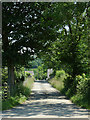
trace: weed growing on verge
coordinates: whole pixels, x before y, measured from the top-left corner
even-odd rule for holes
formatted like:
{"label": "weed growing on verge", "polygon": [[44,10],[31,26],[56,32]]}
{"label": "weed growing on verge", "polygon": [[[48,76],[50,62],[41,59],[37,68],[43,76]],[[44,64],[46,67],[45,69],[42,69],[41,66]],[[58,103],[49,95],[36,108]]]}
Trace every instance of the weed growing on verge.
{"label": "weed growing on verge", "polygon": [[2,110],[6,110],[11,108],[19,104],[21,104],[26,101],[26,98],[27,100],[30,95],[31,91],[31,90],[34,80],[34,78],[29,77],[24,81],[23,85],[21,82],[20,84],[15,86],[14,92],[13,96],[8,98],[8,99],[2,101]]}

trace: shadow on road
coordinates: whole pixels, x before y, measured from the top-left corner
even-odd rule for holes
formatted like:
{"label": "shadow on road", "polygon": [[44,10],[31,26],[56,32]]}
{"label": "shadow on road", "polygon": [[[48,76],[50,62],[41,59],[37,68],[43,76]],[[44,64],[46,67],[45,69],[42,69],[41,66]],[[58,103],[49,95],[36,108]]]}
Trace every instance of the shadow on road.
{"label": "shadow on road", "polygon": [[[64,96],[61,95],[58,91],[51,87],[47,81],[37,81],[36,80],[35,85],[36,86],[34,90],[33,88],[32,90],[32,93],[29,100],[28,99],[25,103],[10,110],[4,111],[3,112],[4,117],[21,117],[19,116],[26,117],[37,117],[39,115],[49,116],[64,117],[73,117],[77,116],[82,117],[88,115],[88,111],[84,109],[82,109],[78,107],[72,103]],[[40,89],[36,89],[37,88],[38,88]]]}

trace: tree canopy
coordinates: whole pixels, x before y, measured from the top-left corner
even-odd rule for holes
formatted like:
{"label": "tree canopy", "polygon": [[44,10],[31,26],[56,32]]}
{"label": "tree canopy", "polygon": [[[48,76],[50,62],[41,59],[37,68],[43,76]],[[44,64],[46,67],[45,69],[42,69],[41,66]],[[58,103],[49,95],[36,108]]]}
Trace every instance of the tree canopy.
{"label": "tree canopy", "polygon": [[3,12],[2,17],[3,21],[2,24],[3,31],[2,29],[3,39],[3,44],[2,46],[3,50],[2,54],[3,60],[3,65],[9,66],[8,67],[8,83],[11,88],[14,84],[14,70],[15,66],[20,65],[24,65],[29,61],[33,59],[34,59],[35,55],[38,55],[39,53],[39,52],[47,50],[47,48],[50,44],[55,38],[56,36],[56,30],[55,32],[53,28],[54,28],[53,22],[54,21],[50,22],[51,17],[50,10],[47,15],[47,12],[50,7],[51,7],[51,3],[32,3],[15,2],[11,3],[2,3],[2,12]]}
{"label": "tree canopy", "polygon": [[2,23],[3,31],[2,29],[3,39],[3,47],[2,45],[3,51],[3,65],[9,66],[8,67],[9,75],[9,83],[15,83],[13,82],[12,81],[11,76],[13,76],[14,71],[14,67],[18,65],[24,65],[28,63],[28,61],[32,60],[36,57],[40,57],[44,60],[48,67],[49,68],[59,69],[62,67],[71,74],[71,76],[75,77],[76,75],[84,72],[87,73],[88,65],[88,46],[89,24],[89,12],[90,10],[89,3],[85,2],[81,3],[79,2],[65,3],[53,3],[35,2],[31,3],[19,2],[14,2],[12,3],[2,3],[2,13],[3,11],[2,17],[3,21]]}
{"label": "tree canopy", "polygon": [[[87,13],[89,9],[89,4],[87,3],[56,3],[54,6],[54,12],[52,13],[53,19],[54,17],[54,22],[58,23],[57,24],[56,28],[58,32],[58,36],[56,40],[53,42],[52,43],[50,47],[49,46],[48,51],[47,53],[43,55],[43,58],[49,66],[49,67],[53,67],[55,69],[59,69],[63,67],[65,68],[63,69],[69,69],[69,73],[74,76],[81,73],[86,72],[88,72],[88,34],[89,29],[87,23],[88,25],[88,13]],[[57,16],[59,17],[56,17]]]}
{"label": "tree canopy", "polygon": [[34,54],[38,54],[39,51],[45,50],[49,43],[50,42],[55,38],[54,36],[55,31],[52,28],[51,24],[48,23],[51,21],[48,21],[50,18],[49,14],[46,16],[43,15],[46,10],[46,9],[50,7],[50,3],[3,3],[3,10],[2,8],[3,13],[2,17],[3,21],[2,25],[3,27],[3,32],[2,30],[3,36],[3,60],[5,60],[4,63],[11,64],[9,63],[13,62],[13,64],[21,64],[21,63],[25,64],[25,62],[31,59],[32,59]]}

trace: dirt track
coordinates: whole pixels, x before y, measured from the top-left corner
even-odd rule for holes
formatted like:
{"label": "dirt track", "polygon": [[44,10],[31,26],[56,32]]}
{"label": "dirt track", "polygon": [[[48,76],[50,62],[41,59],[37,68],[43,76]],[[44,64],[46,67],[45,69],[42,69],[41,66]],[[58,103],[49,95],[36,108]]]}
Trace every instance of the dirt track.
{"label": "dirt track", "polygon": [[3,118],[69,118],[67,117],[74,118],[88,118],[88,110],[84,109],[82,109],[79,107],[78,107],[75,105],[69,100],[64,96],[63,96],[54,88],[48,83],[45,81],[35,81],[32,91],[32,93],[29,100],[28,100],[23,104],[6,111],[3,111]]}

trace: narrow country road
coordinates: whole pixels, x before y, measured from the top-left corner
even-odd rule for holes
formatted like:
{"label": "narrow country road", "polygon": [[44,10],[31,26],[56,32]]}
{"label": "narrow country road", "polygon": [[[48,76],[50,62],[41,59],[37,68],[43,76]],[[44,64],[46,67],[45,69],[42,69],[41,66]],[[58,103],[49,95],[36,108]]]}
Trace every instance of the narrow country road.
{"label": "narrow country road", "polygon": [[3,111],[3,118],[69,118],[67,117],[74,118],[88,118],[88,110],[84,109],[82,109],[79,107],[78,107],[75,105],[69,100],[64,96],[63,96],[54,88],[46,81],[35,81],[34,85],[32,89],[32,93],[29,100],[28,100],[23,104],[13,108],[9,110]]}

